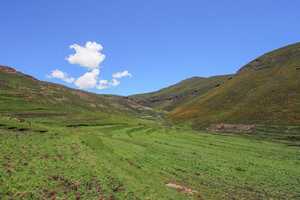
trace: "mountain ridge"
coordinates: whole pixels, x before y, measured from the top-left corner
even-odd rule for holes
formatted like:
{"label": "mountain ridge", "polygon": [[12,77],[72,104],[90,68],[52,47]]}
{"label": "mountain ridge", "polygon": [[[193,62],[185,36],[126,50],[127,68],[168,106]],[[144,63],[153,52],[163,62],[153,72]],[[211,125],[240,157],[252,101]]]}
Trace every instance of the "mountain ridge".
{"label": "mountain ridge", "polygon": [[296,43],[272,51],[256,58],[240,68],[235,74],[211,76],[212,77],[192,77],[154,92],[125,96],[109,95],[97,94],[67,87],[59,84],[41,81],[7,66],[0,66],[0,97],[1,101],[6,102],[8,106],[2,106],[0,110],[22,108],[23,104],[33,108],[52,106],[53,109],[84,110],[103,112],[108,114],[113,113],[129,113],[139,117],[141,113],[146,113],[153,112],[149,115],[155,115],[160,112],[163,111],[170,120],[176,123],[188,123],[196,128],[207,127],[212,124],[224,123],[259,124],[276,124],[293,125],[300,124],[300,43]]}
{"label": "mountain ridge", "polygon": [[206,93],[206,92],[215,87],[219,87],[219,85],[223,84],[226,80],[231,78],[233,76],[230,74],[228,75],[219,75],[208,77],[192,77],[181,81],[175,84],[161,89],[157,91],[148,93],[132,95],[128,97],[132,99],[143,105],[155,108],[161,110],[171,111],[171,110],[187,101],[197,95]]}
{"label": "mountain ridge", "polygon": [[84,115],[87,120],[91,118],[118,118],[119,116],[130,119],[154,114],[150,108],[140,105],[126,97],[114,95],[101,95],[81,90],[70,88],[66,86],[54,83],[39,80],[33,77],[18,71],[11,67],[0,65],[0,114],[33,118],[36,116],[42,116],[46,117],[53,116],[65,116],[66,120],[73,118],[80,115]]}
{"label": "mountain ridge", "polygon": [[296,125],[300,123],[300,59],[300,43],[296,43],[275,50],[265,54],[255,59],[238,70],[232,79],[214,90],[208,92],[202,96],[197,97],[183,106],[175,108],[169,115],[174,121],[191,121],[195,127],[201,127],[216,123],[231,123],[254,124],[258,123],[267,124],[275,124]]}

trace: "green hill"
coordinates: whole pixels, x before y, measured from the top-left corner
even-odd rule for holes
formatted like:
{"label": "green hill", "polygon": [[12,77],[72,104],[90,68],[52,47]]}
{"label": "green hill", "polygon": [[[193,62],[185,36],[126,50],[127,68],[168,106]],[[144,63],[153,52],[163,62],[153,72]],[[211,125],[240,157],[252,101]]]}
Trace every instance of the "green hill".
{"label": "green hill", "polygon": [[232,75],[224,75],[222,76],[216,76],[207,78],[201,77],[193,77],[189,79],[184,80],[176,84],[160,90],[155,92],[149,93],[141,94],[130,96],[130,98],[138,102],[138,103],[146,106],[169,111],[189,101],[198,96],[202,95],[211,90],[219,86],[232,77]]}
{"label": "green hill", "polygon": [[117,119],[122,118],[127,119],[152,115],[153,113],[150,109],[140,105],[126,97],[110,95],[99,95],[70,88],[57,84],[40,81],[32,77],[17,71],[12,68],[4,66],[0,66],[0,114],[14,116],[21,118],[30,118],[43,117],[47,118],[56,117],[60,117],[65,120],[78,118],[86,120],[103,118],[103,120],[114,118]]}
{"label": "green hill", "polygon": [[137,117],[144,115],[158,115],[148,107],[158,110],[164,110],[169,112],[168,117],[176,122],[183,122],[187,121],[195,127],[206,127],[212,124],[224,123],[239,124],[257,124],[296,125],[300,124],[300,42],[268,53],[254,60],[240,69],[236,74],[210,77],[206,78],[194,77],[155,92],[135,95],[127,97],[108,95],[98,95],[69,88],[59,85],[40,81],[7,67],[0,67],[0,99],[2,103],[0,107],[0,112],[7,112],[11,110],[16,113],[25,111],[33,113],[40,112],[51,114],[72,113],[96,111],[103,114],[130,115]]}
{"label": "green hill", "polygon": [[182,106],[180,106],[171,112],[170,117],[175,120],[191,121],[196,126],[201,126],[213,123],[238,123],[251,124],[256,123],[265,124],[300,125],[300,42],[274,51],[264,55],[256,59],[240,69],[233,77],[232,79],[227,81],[219,87],[213,89],[203,95],[198,96],[191,101]]}

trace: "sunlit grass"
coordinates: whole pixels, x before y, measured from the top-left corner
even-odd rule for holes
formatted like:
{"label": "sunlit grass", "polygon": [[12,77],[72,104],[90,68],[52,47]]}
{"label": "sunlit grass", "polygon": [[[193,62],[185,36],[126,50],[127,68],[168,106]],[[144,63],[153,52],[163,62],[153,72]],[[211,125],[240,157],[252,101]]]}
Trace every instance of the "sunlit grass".
{"label": "sunlit grass", "polygon": [[[148,123],[94,123],[90,126],[67,127],[59,124],[32,123],[30,127],[12,119],[2,118],[0,130],[0,195],[5,199],[25,199],[58,198],[76,199],[188,199],[264,199],[299,199],[300,187],[299,176],[300,172],[299,147],[293,147],[282,144],[234,136],[214,135],[197,132],[188,129],[176,128],[168,128]],[[195,190],[194,194],[187,194],[165,186],[170,181]],[[30,130],[22,131],[18,130],[25,125]],[[42,133],[35,130],[47,129]],[[17,129],[7,129],[13,126]]]}

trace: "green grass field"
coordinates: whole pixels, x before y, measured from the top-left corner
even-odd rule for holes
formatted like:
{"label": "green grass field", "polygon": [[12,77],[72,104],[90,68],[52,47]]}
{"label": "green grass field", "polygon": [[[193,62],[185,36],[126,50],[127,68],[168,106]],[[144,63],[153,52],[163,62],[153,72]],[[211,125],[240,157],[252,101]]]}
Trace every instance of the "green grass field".
{"label": "green grass field", "polygon": [[[125,123],[109,122],[81,123],[73,124],[40,119],[36,119],[30,124],[3,117],[0,121],[0,199],[112,199],[204,199],[300,199],[300,147],[280,143],[239,136],[219,135],[193,131],[187,128],[174,127],[170,128],[152,123],[133,121],[129,121]],[[167,187],[171,183],[176,184],[179,188]]]}

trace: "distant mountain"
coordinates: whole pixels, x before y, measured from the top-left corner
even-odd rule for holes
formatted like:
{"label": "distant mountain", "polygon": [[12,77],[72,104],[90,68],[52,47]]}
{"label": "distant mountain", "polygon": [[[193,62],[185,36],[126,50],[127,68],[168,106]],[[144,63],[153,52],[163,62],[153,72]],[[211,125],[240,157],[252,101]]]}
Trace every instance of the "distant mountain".
{"label": "distant mountain", "polygon": [[209,91],[220,86],[226,81],[232,78],[232,75],[226,75],[222,76],[215,76],[207,78],[201,77],[193,77],[182,81],[176,84],[160,90],[155,92],[149,93],[141,94],[130,96],[130,98],[136,101],[140,104],[150,107],[163,110],[170,111],[177,107],[181,106],[194,99],[195,97],[203,95]]}
{"label": "distant mountain", "polygon": [[201,93],[185,103],[175,107],[169,115],[172,120],[179,121],[187,121],[191,123],[196,127],[201,127],[216,123],[233,123],[256,124],[254,123],[267,124],[300,125],[300,43],[296,43],[266,54],[254,60],[240,69],[235,75],[228,79],[222,84],[204,93]]}

